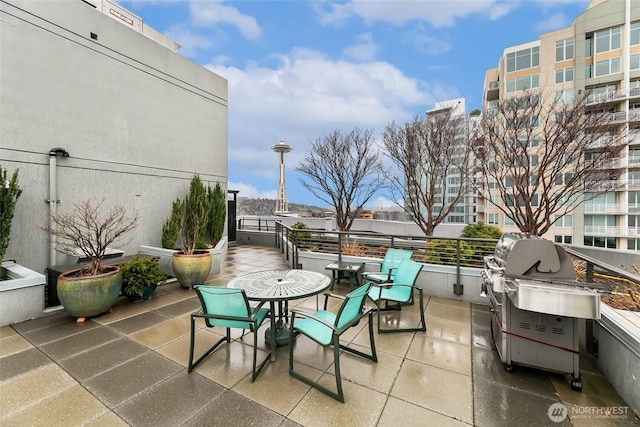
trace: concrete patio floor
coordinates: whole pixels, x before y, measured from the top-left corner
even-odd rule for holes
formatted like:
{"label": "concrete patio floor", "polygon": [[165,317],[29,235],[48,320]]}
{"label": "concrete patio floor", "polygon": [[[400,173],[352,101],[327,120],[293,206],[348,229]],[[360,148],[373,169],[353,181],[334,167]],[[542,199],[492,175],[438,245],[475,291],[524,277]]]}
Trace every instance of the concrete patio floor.
{"label": "concrete patio floor", "polygon": [[[516,366],[513,373],[507,373],[491,344],[488,306],[425,296],[427,332],[375,335],[378,364],[343,352],[341,359],[346,404],[336,401],[288,375],[288,346],[279,347],[276,361],[268,363],[254,383],[250,382],[252,336],[234,332],[234,341],[209,356],[191,375],[186,372],[189,347],[189,314],[200,307],[194,292],[172,283],[158,289],[151,300],[133,304],[121,296],[112,312],[79,324],[63,310],[46,317],[0,328],[0,426],[297,426],[557,426],[640,425],[640,421],[585,354],[581,358],[583,393],[571,390],[567,376]],[[233,277],[250,272],[287,267],[280,254],[275,248],[232,244],[220,274],[212,275],[206,284],[222,287]],[[324,350],[304,337],[296,339],[296,368],[329,386],[333,386],[332,350]],[[385,314],[384,321],[391,325],[417,324],[417,306]],[[368,346],[367,324],[363,321],[342,337],[355,345]],[[197,353],[221,336],[223,329],[208,330],[199,322]],[[315,310],[316,297],[289,303]],[[548,416],[557,409],[567,408],[568,418]],[[259,336],[260,354],[266,354],[264,336]],[[344,294],[347,288],[339,285],[333,291]]]}

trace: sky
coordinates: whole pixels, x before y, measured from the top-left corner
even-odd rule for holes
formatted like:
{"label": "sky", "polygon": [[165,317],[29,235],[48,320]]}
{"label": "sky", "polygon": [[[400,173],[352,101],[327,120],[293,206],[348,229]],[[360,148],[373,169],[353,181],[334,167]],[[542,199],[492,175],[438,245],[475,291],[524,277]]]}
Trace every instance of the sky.
{"label": "sky", "polygon": [[[482,108],[482,95],[485,70],[496,67],[505,48],[538,39],[542,33],[570,26],[576,17],[587,9],[590,0],[357,0],[350,1],[271,0],[119,0],[121,5],[137,15],[147,24],[182,46],[178,53],[228,80],[228,188],[239,191],[239,197],[276,199],[279,180],[279,156],[270,148],[282,139],[293,148],[285,157],[286,196],[289,203],[301,203],[324,207],[329,205],[305,189],[299,181],[305,178],[294,169],[308,152],[309,144],[337,130],[370,129],[377,138],[389,123],[403,124],[433,108],[436,102],[465,97],[466,112]],[[391,207],[389,194],[379,193],[368,203],[368,207]]]}

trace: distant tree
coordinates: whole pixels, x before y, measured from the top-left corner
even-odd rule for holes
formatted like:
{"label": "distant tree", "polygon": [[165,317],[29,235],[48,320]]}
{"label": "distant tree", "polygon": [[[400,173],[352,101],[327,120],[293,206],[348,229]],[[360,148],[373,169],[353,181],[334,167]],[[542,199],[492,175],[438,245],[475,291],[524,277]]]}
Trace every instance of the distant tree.
{"label": "distant tree", "polygon": [[357,128],[345,134],[337,130],[313,142],[296,170],[302,173],[305,178],[299,178],[300,183],[319,199],[327,203],[335,208],[337,227],[343,231],[349,230],[358,213],[377,191],[385,187],[384,170],[382,160],[372,136],[372,130],[362,130]]}
{"label": "distant tree", "polygon": [[414,221],[428,237],[433,235],[433,231],[462,200],[470,191],[472,184],[472,147],[469,141],[465,116],[453,114],[450,109],[430,115],[425,121],[416,116],[413,122],[400,126],[392,122],[386,128],[383,135],[383,142],[387,155],[399,170],[399,174],[388,176],[393,189],[392,198],[398,203],[403,200],[405,211],[412,215]]}
{"label": "distant tree", "polygon": [[[491,225],[487,225],[481,222],[474,224],[468,224],[463,230],[460,236],[466,238],[487,239],[499,239],[503,233],[498,227]],[[467,245],[468,249],[473,252],[472,258],[476,264],[479,264],[483,257],[491,254],[495,252],[496,244],[493,242],[468,242]]]}
{"label": "distant tree", "polygon": [[477,109],[472,110],[469,114],[469,116],[476,116],[481,115],[481,110]]}
{"label": "distant tree", "polygon": [[475,224],[468,224],[463,230],[460,237],[471,238],[477,238],[498,239],[503,235],[502,231],[498,227],[491,225],[484,224],[483,221]]}
{"label": "distant tree", "polygon": [[474,254],[474,247],[465,241],[430,239],[425,245],[425,250],[424,261],[427,263],[441,265],[456,265],[458,258],[458,244],[459,246],[459,257],[460,265],[467,266],[472,265],[472,262]]}
{"label": "distant tree", "polygon": [[575,210],[583,200],[583,196],[592,197],[607,190],[606,184],[616,179],[612,167],[626,137],[617,129],[620,125],[612,111],[603,103],[589,103],[586,94],[566,103],[559,97],[539,91],[525,90],[517,96],[498,101],[483,115],[477,128],[474,146],[480,172],[477,189],[482,197],[491,204],[491,194],[498,194],[500,201],[495,206],[514,222],[521,231],[540,236],[547,232],[557,218]]}

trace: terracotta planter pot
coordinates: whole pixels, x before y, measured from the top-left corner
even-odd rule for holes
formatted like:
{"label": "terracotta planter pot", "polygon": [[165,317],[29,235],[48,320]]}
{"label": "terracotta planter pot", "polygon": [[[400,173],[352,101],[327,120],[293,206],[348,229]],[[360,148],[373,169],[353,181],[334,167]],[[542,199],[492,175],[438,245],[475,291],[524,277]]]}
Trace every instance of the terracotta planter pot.
{"label": "terracotta planter pot", "polygon": [[182,287],[191,288],[194,286],[203,284],[209,275],[212,261],[212,257],[210,252],[206,250],[196,251],[192,255],[187,255],[181,252],[175,253],[172,258],[172,267],[176,278]]}
{"label": "terracotta planter pot", "polygon": [[74,273],[79,270],[74,270],[63,273],[58,277],[57,288],[58,298],[65,309],[74,317],[83,318],[96,316],[104,313],[111,309],[120,294],[122,283],[122,275],[118,266],[106,266],[104,268],[106,272],[102,274],[94,276],[85,276],[73,277]]}

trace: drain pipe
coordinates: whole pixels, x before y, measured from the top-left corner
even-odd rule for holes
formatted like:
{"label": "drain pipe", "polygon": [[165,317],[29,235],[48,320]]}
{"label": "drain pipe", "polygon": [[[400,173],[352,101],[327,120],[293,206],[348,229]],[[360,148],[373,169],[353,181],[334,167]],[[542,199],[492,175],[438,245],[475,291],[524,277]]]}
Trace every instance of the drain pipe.
{"label": "drain pipe", "polygon": [[[50,217],[56,214],[59,201],[57,197],[57,156],[69,157],[68,151],[60,147],[55,147],[50,150],[49,155],[49,199],[45,202],[49,204],[49,226],[53,229],[54,224]],[[51,266],[56,265],[56,235],[50,235],[50,246],[49,265]]]}

